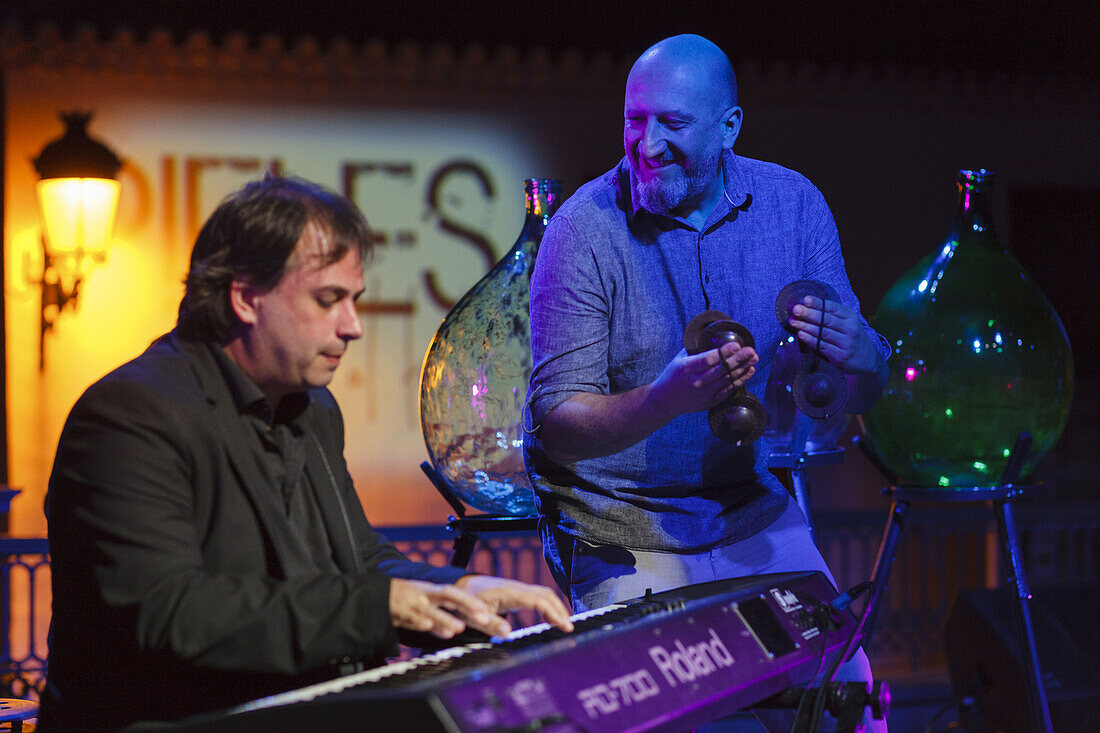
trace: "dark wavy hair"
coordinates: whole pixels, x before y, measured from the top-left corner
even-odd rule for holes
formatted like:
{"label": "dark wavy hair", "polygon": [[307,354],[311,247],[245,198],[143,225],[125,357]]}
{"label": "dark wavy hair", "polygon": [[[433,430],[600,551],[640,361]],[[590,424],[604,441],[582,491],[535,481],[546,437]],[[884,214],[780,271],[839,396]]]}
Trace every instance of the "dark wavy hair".
{"label": "dark wavy hair", "polygon": [[332,235],[333,245],[325,254],[325,265],[339,261],[351,248],[357,248],[364,260],[369,254],[371,245],[367,222],[356,206],[344,197],[309,181],[297,178],[268,175],[263,180],[251,182],[225,199],[205,223],[196,240],[191,258],[185,293],[179,308],[177,331],[184,338],[226,344],[240,325],[229,300],[230,283],[235,279],[244,279],[262,290],[274,289],[284,275],[289,260],[307,225],[313,222]]}

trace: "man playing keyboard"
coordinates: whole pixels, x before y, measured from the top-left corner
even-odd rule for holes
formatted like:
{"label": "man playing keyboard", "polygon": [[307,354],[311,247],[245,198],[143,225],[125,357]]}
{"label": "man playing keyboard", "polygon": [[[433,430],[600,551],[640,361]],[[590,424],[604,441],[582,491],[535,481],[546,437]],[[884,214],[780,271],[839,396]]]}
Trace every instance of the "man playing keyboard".
{"label": "man playing keyboard", "polygon": [[348,345],[363,334],[355,302],[364,289],[361,258],[369,252],[368,228],[360,212],[348,200],[303,180],[271,177],[248,185],[220,205],[197,237],[176,328],[153,343],[145,353],[98,381],[76,402],[61,436],[46,502],[52,560],[53,614],[47,687],[41,704],[42,730],[112,730],[140,720],[171,720],[287,690],[375,664],[396,652],[397,630],[406,629],[449,639],[467,627],[496,635],[511,631],[500,612],[532,608],[563,631],[573,628],[566,609],[550,589],[409,561],[370,526],[343,460],[343,420],[327,387]]}

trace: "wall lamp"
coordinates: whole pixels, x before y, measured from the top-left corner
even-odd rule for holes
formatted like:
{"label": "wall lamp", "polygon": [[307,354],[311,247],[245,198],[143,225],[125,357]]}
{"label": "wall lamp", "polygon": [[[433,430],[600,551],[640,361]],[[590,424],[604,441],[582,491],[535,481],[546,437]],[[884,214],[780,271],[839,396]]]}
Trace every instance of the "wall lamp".
{"label": "wall lamp", "polygon": [[35,184],[42,229],[43,270],[41,282],[40,370],[44,369],[45,337],[64,308],[70,306],[75,310],[81,283],[94,266],[105,261],[116,217],[121,188],[117,175],[123,163],[109,147],[87,135],[87,126],[92,117],[92,112],[71,111],[58,114],[66,129],[61,137],[48,143],[32,162],[41,179]]}

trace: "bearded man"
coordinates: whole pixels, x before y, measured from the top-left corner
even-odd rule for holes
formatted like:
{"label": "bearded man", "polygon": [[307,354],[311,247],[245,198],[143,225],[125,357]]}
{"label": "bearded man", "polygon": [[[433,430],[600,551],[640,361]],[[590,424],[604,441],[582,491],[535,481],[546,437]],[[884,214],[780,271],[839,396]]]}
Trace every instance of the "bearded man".
{"label": "bearded man", "polygon": [[[861,316],[846,273],[834,220],[820,191],[797,172],[732,153],[743,120],[732,65],[719,47],[699,36],[675,36],[655,44],[636,61],[627,80],[624,110],[624,158],[607,174],[581,187],[558,211],[546,230],[531,285],[531,317],[534,366],[528,393],[530,435],[525,438],[525,459],[536,493],[545,555],[558,583],[578,611],[693,583],[774,572],[820,570],[832,579],[796,503],[768,469],[768,448],[763,440],[739,446],[718,440],[709,429],[706,411],[743,387],[762,399],[774,353],[787,334],[775,316],[776,294],[791,281],[813,278],[834,288],[837,300],[808,297],[794,308],[789,324],[804,343],[815,346],[849,378],[849,412],[868,409],[886,382],[888,346]],[[753,333],[756,348],[731,343],[691,356],[682,346],[686,324],[707,309],[725,312]],[[838,679],[872,679],[862,649],[836,674]],[[762,711],[770,730],[789,729],[790,723]]]}

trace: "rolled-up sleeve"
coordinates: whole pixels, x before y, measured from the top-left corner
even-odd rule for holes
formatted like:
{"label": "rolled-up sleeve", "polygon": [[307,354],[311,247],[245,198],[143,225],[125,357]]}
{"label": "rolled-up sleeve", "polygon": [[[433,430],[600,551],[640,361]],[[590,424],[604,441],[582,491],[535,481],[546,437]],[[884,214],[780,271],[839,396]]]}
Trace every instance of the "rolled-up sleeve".
{"label": "rolled-up sleeve", "polygon": [[818,211],[817,221],[808,240],[808,248],[805,254],[803,277],[826,283],[836,291],[841,303],[857,312],[865,332],[883,358],[888,359],[891,350],[887,341],[870,326],[861,310],[858,299],[852,289],[847,273],[835,220],[822,195],[816,188],[812,188],[813,194],[812,204]]}
{"label": "rolled-up sleeve", "polygon": [[530,287],[530,308],[533,367],[528,390],[528,403],[532,424],[537,427],[549,412],[577,392],[608,394],[608,355],[610,303],[593,249],[593,242],[576,231],[569,219],[555,217],[549,224],[541,244]]}

